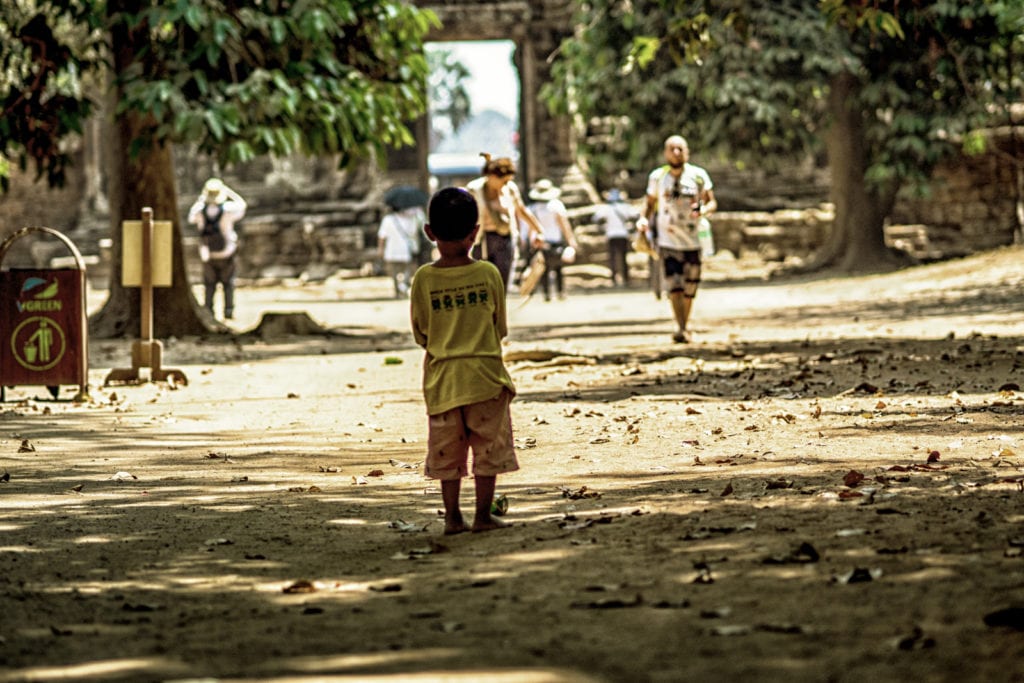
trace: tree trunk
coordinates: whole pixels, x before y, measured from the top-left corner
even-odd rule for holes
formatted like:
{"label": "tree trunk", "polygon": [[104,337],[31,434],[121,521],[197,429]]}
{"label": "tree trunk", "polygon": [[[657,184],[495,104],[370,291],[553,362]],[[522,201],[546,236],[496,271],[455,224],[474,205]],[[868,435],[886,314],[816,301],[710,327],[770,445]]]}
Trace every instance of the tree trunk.
{"label": "tree trunk", "polygon": [[824,244],[814,258],[811,268],[834,268],[844,272],[859,272],[891,268],[907,264],[907,259],[885,245],[884,222],[894,206],[898,183],[892,182],[881,188],[870,188],[865,178],[868,155],[861,112],[857,108],[857,87],[855,75],[845,72],[836,76],[830,85],[829,106],[831,122],[825,136],[831,174],[831,194],[835,209],[834,224]]}
{"label": "tree trunk", "polygon": [[[173,224],[172,257],[172,286],[153,289],[153,334],[155,338],[198,335],[224,330],[196,301],[187,278],[171,146],[151,141],[152,119],[148,115],[128,111],[116,115],[108,141],[111,146],[110,211],[113,244],[109,296],[103,307],[90,319],[90,334],[98,338],[137,336],[141,331],[140,289],[121,286],[121,221],[140,220],[143,207],[152,207],[154,220],[170,220]],[[111,36],[115,73],[122,73],[132,56],[144,51],[150,29],[145,24],[130,30],[119,24]],[[120,3],[113,1],[108,4],[108,12],[121,11]],[[121,93],[114,91],[115,103]]]}

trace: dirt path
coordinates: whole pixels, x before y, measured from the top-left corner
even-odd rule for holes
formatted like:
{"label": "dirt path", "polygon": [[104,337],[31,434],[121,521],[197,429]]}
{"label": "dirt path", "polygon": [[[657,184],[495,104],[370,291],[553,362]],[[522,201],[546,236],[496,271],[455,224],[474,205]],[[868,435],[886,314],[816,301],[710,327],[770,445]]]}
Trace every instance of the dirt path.
{"label": "dirt path", "polygon": [[[45,680],[698,681],[1024,680],[1024,477],[1022,249],[1006,249],[959,261],[862,278],[776,282],[735,278],[734,264],[714,262],[695,314],[698,343],[672,345],[667,304],[642,291],[577,290],[567,301],[513,307],[507,357],[520,392],[512,409],[523,470],[498,480],[513,528],[493,533],[441,537],[439,489],[420,475],[425,424],[419,390],[420,352],[408,344],[405,302],[387,300],[384,281],[342,281],[242,291],[237,326],[249,330],[265,311],[304,311],[339,333],[328,337],[167,341],[164,365],[185,370],[189,387],[160,384],[95,389],[88,404],[43,400],[45,389],[14,387],[0,419],[0,565],[0,682]],[[128,360],[129,342],[96,342],[90,351],[94,385]]]}

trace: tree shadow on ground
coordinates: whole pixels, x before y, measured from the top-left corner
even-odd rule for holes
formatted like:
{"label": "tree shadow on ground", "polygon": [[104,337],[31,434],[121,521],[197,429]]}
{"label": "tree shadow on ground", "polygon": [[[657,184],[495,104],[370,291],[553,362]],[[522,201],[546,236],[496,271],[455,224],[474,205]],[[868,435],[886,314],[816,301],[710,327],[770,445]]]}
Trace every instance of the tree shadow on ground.
{"label": "tree shadow on ground", "polygon": [[[1013,484],[974,479],[959,493],[946,470],[912,470],[905,481],[871,479],[851,489],[827,465],[804,465],[780,486],[756,469],[723,465],[685,466],[654,472],[592,472],[607,483],[587,493],[577,477],[505,487],[515,525],[500,532],[441,538],[436,522],[437,491],[424,494],[422,481],[393,469],[370,485],[351,485],[347,476],[312,471],[322,454],[296,451],[289,459],[268,451],[207,462],[223,474],[181,477],[181,458],[174,453],[148,461],[146,479],[112,482],[102,464],[76,468],[75,477],[59,482],[43,470],[9,483],[3,493],[18,500],[3,511],[2,591],[6,608],[4,681],[58,677],[74,680],[163,680],[169,677],[360,676],[443,671],[500,680],[501,671],[553,668],[618,681],[653,679],[658,672],[684,679],[723,679],[757,672],[763,680],[834,677],[952,675],[995,680],[1024,650],[1013,630],[987,628],[982,617],[1021,596],[1006,573],[1021,562],[1010,554],[1020,495]],[[356,454],[347,471],[377,466],[372,453]],[[54,497],[54,488],[76,480],[88,486]],[[861,491],[857,498],[840,499],[842,491]],[[413,457],[413,446],[394,455]]]}
{"label": "tree shadow on ground", "polygon": [[[585,325],[517,329],[516,335],[555,351],[547,361],[510,364],[524,386],[514,406],[523,472],[498,483],[510,502],[511,529],[442,537],[437,486],[420,475],[423,446],[363,425],[353,406],[329,430],[302,415],[301,404],[239,390],[238,409],[274,411],[275,431],[222,430],[212,437],[201,395],[166,433],[152,427],[170,416],[148,402],[131,413],[114,401],[55,415],[31,402],[2,411],[9,479],[0,485],[0,680],[152,681],[205,678],[386,679],[606,681],[746,680],[1011,680],[1024,653],[1019,629],[986,625],[985,615],[1024,603],[1020,581],[1022,476],[1011,439],[1020,430],[1019,337],[789,339],[624,349],[621,343],[577,357],[554,339],[578,339]],[[412,349],[407,340],[299,338],[261,345],[210,344],[211,364]],[[1011,295],[973,299],[966,291],[952,308],[937,297],[909,313],[937,317],[977,305],[994,314],[1011,311]],[[867,302],[854,311],[824,306],[779,314],[782,327],[812,317],[824,328],[873,311]],[[651,333],[650,320],[618,323],[616,338]],[[533,463],[555,463],[553,478],[530,474]],[[394,409],[401,395],[365,397]],[[342,403],[341,389],[324,394],[324,404]],[[907,304],[887,303],[890,315],[903,315]],[[38,450],[15,451],[30,436]]]}

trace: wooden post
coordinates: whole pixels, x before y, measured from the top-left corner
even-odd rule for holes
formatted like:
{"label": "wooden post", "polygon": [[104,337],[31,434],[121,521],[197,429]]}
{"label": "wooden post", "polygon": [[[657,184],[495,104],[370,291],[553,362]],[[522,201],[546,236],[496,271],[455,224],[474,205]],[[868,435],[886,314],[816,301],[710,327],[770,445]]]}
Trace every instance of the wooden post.
{"label": "wooden post", "polygon": [[143,207],[142,212],[140,243],[141,266],[140,271],[140,339],[132,344],[132,369],[114,369],[108,375],[104,384],[108,385],[117,382],[169,381],[176,384],[187,385],[187,377],[180,369],[162,369],[162,342],[153,339],[154,319],[153,293],[154,287],[153,265],[154,249],[154,224],[152,207]]}

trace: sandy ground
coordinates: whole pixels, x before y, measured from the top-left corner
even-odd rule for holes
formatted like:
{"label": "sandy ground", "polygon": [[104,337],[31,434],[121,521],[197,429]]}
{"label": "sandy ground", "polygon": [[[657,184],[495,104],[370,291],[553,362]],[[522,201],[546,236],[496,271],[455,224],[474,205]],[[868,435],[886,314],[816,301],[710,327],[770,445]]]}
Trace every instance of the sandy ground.
{"label": "sandy ground", "polygon": [[43,387],[13,387],[0,417],[0,681],[200,680],[347,681],[1024,681],[1024,395],[1019,386],[1024,359],[1023,249],[1009,248],[963,260],[850,279],[762,280],[755,269],[715,259],[695,309],[696,344],[672,344],[668,305],[642,290],[614,291],[577,281],[567,301],[512,303],[507,360],[520,391],[512,409],[522,470],[499,479],[510,529],[442,537],[438,486],[421,475],[425,422],[419,389],[420,353],[409,341],[406,302],[389,300],[383,279],[243,289],[239,295],[237,330],[250,330],[267,311],[305,311],[336,334],[308,337],[166,340],[164,365],[186,373],[188,387],[161,382],[101,388],[109,369],[129,365],[130,341],[96,341],[90,347],[91,401],[51,400]]}

